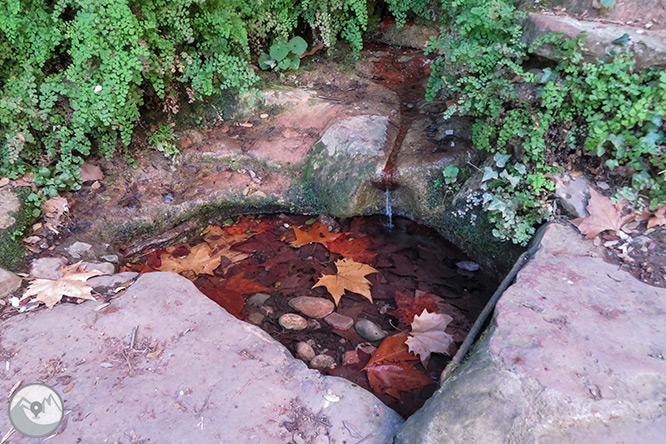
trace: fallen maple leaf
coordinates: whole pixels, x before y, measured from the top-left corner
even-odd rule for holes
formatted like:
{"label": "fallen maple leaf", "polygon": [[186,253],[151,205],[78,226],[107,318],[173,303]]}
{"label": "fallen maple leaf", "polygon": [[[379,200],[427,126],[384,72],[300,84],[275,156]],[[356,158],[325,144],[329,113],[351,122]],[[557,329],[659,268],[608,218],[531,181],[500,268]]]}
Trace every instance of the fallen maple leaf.
{"label": "fallen maple leaf", "polygon": [[434,296],[428,293],[424,293],[419,297],[409,297],[397,290],[394,298],[399,309],[386,313],[397,318],[406,325],[411,325],[415,316],[426,310],[433,313],[439,311],[438,305]]}
{"label": "fallen maple leaf", "polygon": [[204,274],[213,275],[213,271],[220,265],[221,261],[222,253],[213,251],[207,243],[201,243],[192,248],[189,255],[182,257],[174,257],[170,254],[166,253],[160,256],[161,264],[157,270],[162,271],[168,271],[178,273],[191,272],[197,275]]}
{"label": "fallen maple leaf", "polygon": [[327,225],[317,221],[312,226],[310,230],[306,232],[295,227],[293,229],[296,239],[290,243],[291,246],[298,247],[312,243],[320,243],[326,246],[327,243],[335,240],[342,236],[342,233],[337,233],[329,232]]}
{"label": "fallen maple leaf", "polygon": [[250,294],[260,292],[269,292],[272,290],[269,288],[264,286],[253,280],[244,278],[244,273],[242,272],[227,279],[223,284],[223,288],[230,291],[236,291],[241,294]]}
{"label": "fallen maple leaf", "polygon": [[66,198],[62,197],[55,197],[50,199],[49,199],[42,204],[41,208],[47,218],[52,219],[57,221],[63,214],[69,210],[68,206],[68,202]]}
{"label": "fallen maple leaf", "polygon": [[621,212],[623,207],[620,203],[613,205],[608,197],[603,196],[590,188],[590,197],[587,209],[590,214],[588,217],[574,219],[569,221],[578,228],[581,233],[585,235],[587,239],[592,239],[602,232],[607,230],[618,231],[627,223],[634,219],[633,213],[622,217]]}
{"label": "fallen maple leaf", "polygon": [[419,360],[408,349],[406,344],[407,334],[403,333],[385,338],[364,369],[367,373],[369,383],[374,392],[387,394],[400,400],[400,391],[411,391],[432,384],[434,380],[421,371],[412,366]]}
{"label": "fallen maple leaf", "polygon": [[356,262],[352,259],[345,259],[337,260],[335,264],[338,272],[334,275],[323,275],[313,287],[324,286],[332,296],[337,306],[345,290],[360,294],[372,302],[372,297],[370,291],[370,283],[364,276],[379,271],[366,264]]}
{"label": "fallen maple leaf", "polygon": [[425,308],[420,315],[415,316],[412,325],[412,331],[409,338],[406,341],[409,351],[419,356],[424,367],[431,353],[441,353],[448,354],[449,345],[453,342],[453,336],[445,332],[446,326],[454,319],[447,315],[436,313],[429,313]]}
{"label": "fallen maple leaf", "polygon": [[97,270],[86,271],[79,263],[67,267],[63,267],[63,276],[57,280],[45,279],[35,279],[21,298],[23,300],[31,296],[35,296],[35,300],[44,304],[50,309],[54,307],[65,296],[88,300],[95,300],[91,293],[92,289],[86,282],[91,277],[105,274]]}
{"label": "fallen maple leaf", "polygon": [[103,180],[104,176],[102,172],[100,167],[91,163],[86,161],[81,165],[80,170],[80,175],[83,183],[98,181]]}
{"label": "fallen maple leaf", "polygon": [[662,226],[666,225],[666,206],[662,207],[659,207],[648,221],[647,227],[648,229],[652,228],[656,226]]}

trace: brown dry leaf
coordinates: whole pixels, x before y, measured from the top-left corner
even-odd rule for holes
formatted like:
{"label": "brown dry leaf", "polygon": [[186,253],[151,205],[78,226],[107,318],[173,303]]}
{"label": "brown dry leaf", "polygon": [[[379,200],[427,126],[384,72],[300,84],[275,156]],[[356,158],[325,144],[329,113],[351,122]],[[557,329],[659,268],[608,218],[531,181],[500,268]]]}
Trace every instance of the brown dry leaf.
{"label": "brown dry leaf", "polygon": [[306,232],[295,227],[293,229],[296,239],[289,245],[296,247],[300,247],[312,243],[320,243],[326,246],[328,242],[333,242],[339,237],[343,235],[343,233],[337,233],[329,232],[328,225],[322,223],[318,221],[312,225],[310,230]]}
{"label": "brown dry leaf", "polygon": [[93,164],[88,162],[84,162],[81,166],[80,171],[80,175],[82,179],[82,183],[92,182],[97,181],[103,180],[104,176],[99,166]]}
{"label": "brown dry leaf", "polygon": [[63,276],[57,280],[45,279],[35,279],[30,285],[21,299],[22,300],[34,295],[36,301],[44,303],[48,308],[52,308],[65,296],[88,300],[95,300],[91,293],[92,289],[86,282],[91,277],[105,274],[96,270],[88,271],[81,267],[79,263],[63,268]]}
{"label": "brown dry leaf", "polygon": [[313,287],[324,286],[332,296],[337,306],[345,290],[360,294],[372,302],[372,297],[370,291],[370,283],[364,276],[379,271],[366,264],[356,262],[347,258],[336,261],[337,274],[333,275],[323,275]]}
{"label": "brown dry leaf", "polygon": [[160,255],[161,265],[156,269],[160,271],[168,271],[178,273],[190,272],[198,275],[203,274],[214,275],[213,271],[219,266],[221,262],[222,252],[216,252],[211,249],[209,245],[205,243],[201,243],[192,248],[189,254],[183,257],[174,257],[167,253]]}
{"label": "brown dry leaf", "polygon": [[71,383],[63,389],[64,394],[65,393],[68,393],[74,388],[75,384],[73,381],[72,383]]}
{"label": "brown dry leaf", "polygon": [[659,207],[657,210],[648,221],[647,227],[648,229],[652,228],[656,226],[662,226],[666,225],[666,206],[662,207]]}
{"label": "brown dry leaf", "polygon": [[155,358],[159,356],[164,350],[164,348],[162,348],[146,354],[147,359],[148,358]]}
{"label": "brown dry leaf", "polygon": [[68,211],[68,203],[66,198],[62,197],[56,197],[48,200],[42,204],[41,208],[44,212],[46,217],[50,219],[58,220],[64,213]]}
{"label": "brown dry leaf", "polygon": [[450,316],[438,313],[429,313],[425,308],[420,315],[415,316],[412,325],[412,331],[406,342],[409,348],[409,351],[419,356],[424,366],[431,353],[441,353],[448,354],[449,345],[454,341],[453,336],[446,333],[445,329],[452,320]]}
{"label": "brown dry leaf", "polygon": [[590,214],[588,217],[574,219],[569,221],[578,228],[581,233],[585,235],[587,239],[592,239],[602,232],[607,230],[618,231],[627,223],[634,219],[633,213],[622,217],[621,211],[623,207],[620,203],[613,205],[608,197],[603,196],[590,188],[590,198],[587,209]]}

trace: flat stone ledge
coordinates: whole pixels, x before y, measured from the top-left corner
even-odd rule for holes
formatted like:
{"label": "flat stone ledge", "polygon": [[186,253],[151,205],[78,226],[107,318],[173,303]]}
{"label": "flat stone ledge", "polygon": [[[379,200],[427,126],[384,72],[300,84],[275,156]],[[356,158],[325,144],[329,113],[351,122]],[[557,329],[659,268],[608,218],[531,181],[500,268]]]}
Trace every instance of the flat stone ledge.
{"label": "flat stone ledge", "polygon": [[662,441],[666,430],[666,345],[666,290],[649,286],[604,261],[600,252],[571,226],[551,224],[534,259],[519,274],[515,282],[504,294],[497,305],[493,324],[461,367],[442,386],[420,411],[408,419],[397,438],[396,444],[455,443],[483,442],[488,444],[519,443],[566,443],[571,444],[618,443],[649,444]]}
{"label": "flat stone ledge", "polygon": [[[567,38],[575,38],[582,32],[588,33],[584,43],[585,50],[584,55],[588,61],[601,60],[606,59],[610,51],[622,47],[611,43],[626,33],[630,36],[629,47],[634,53],[634,57],[637,67],[662,69],[666,68],[666,31],[654,30],[646,30],[634,27],[593,21],[585,21],[566,16],[553,15],[534,13],[529,13],[525,25],[523,40],[530,45],[541,35],[551,32],[563,32]],[[557,59],[549,45],[545,45],[536,50],[536,54],[551,59]]]}
{"label": "flat stone ledge", "polygon": [[[104,308],[97,302],[58,305],[52,310],[43,310],[13,317],[3,323],[0,349],[8,362],[0,367],[0,391],[8,394],[16,382],[43,381],[55,387],[64,399],[66,425],[60,428],[53,442],[124,442],[131,437],[139,441],[167,443],[289,443],[298,435],[305,442],[313,444],[356,442],[384,444],[395,435],[403,420],[370,393],[341,378],[324,376],[293,357],[285,348],[257,327],[237,320],[198,291],[190,281],[173,273],[151,273],[143,275],[120,297]],[[0,430],[7,431],[11,426],[7,415],[0,415]],[[138,327],[134,349],[127,348],[133,327]],[[34,442],[15,433],[11,443]],[[161,351],[158,356],[146,357],[149,349]]]}

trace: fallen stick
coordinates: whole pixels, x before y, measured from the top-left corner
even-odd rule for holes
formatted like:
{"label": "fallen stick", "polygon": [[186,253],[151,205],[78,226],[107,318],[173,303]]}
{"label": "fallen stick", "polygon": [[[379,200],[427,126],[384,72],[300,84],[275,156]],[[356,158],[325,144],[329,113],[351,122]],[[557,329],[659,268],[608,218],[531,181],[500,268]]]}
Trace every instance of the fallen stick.
{"label": "fallen stick", "polygon": [[476,320],[462,344],[449,364],[445,368],[440,377],[440,384],[455,370],[466,355],[488,317],[493,311],[500,297],[513,281],[518,273],[529,261],[537,252],[541,244],[541,240],[549,223],[540,227],[532,238],[530,247],[524,252],[520,256],[512,268],[502,281]]}

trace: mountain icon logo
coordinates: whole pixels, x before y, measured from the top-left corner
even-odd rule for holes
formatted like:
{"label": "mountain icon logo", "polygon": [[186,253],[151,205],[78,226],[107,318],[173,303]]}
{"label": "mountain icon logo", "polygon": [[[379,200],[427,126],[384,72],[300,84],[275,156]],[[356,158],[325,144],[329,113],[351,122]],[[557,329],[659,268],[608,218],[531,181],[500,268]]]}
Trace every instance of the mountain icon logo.
{"label": "mountain icon logo", "polygon": [[28,437],[43,437],[51,434],[61,425],[64,415],[64,408],[62,399],[57,391],[48,385],[39,383],[32,383],[23,386],[16,391],[12,396],[9,405],[9,418],[14,428],[19,432]]}

